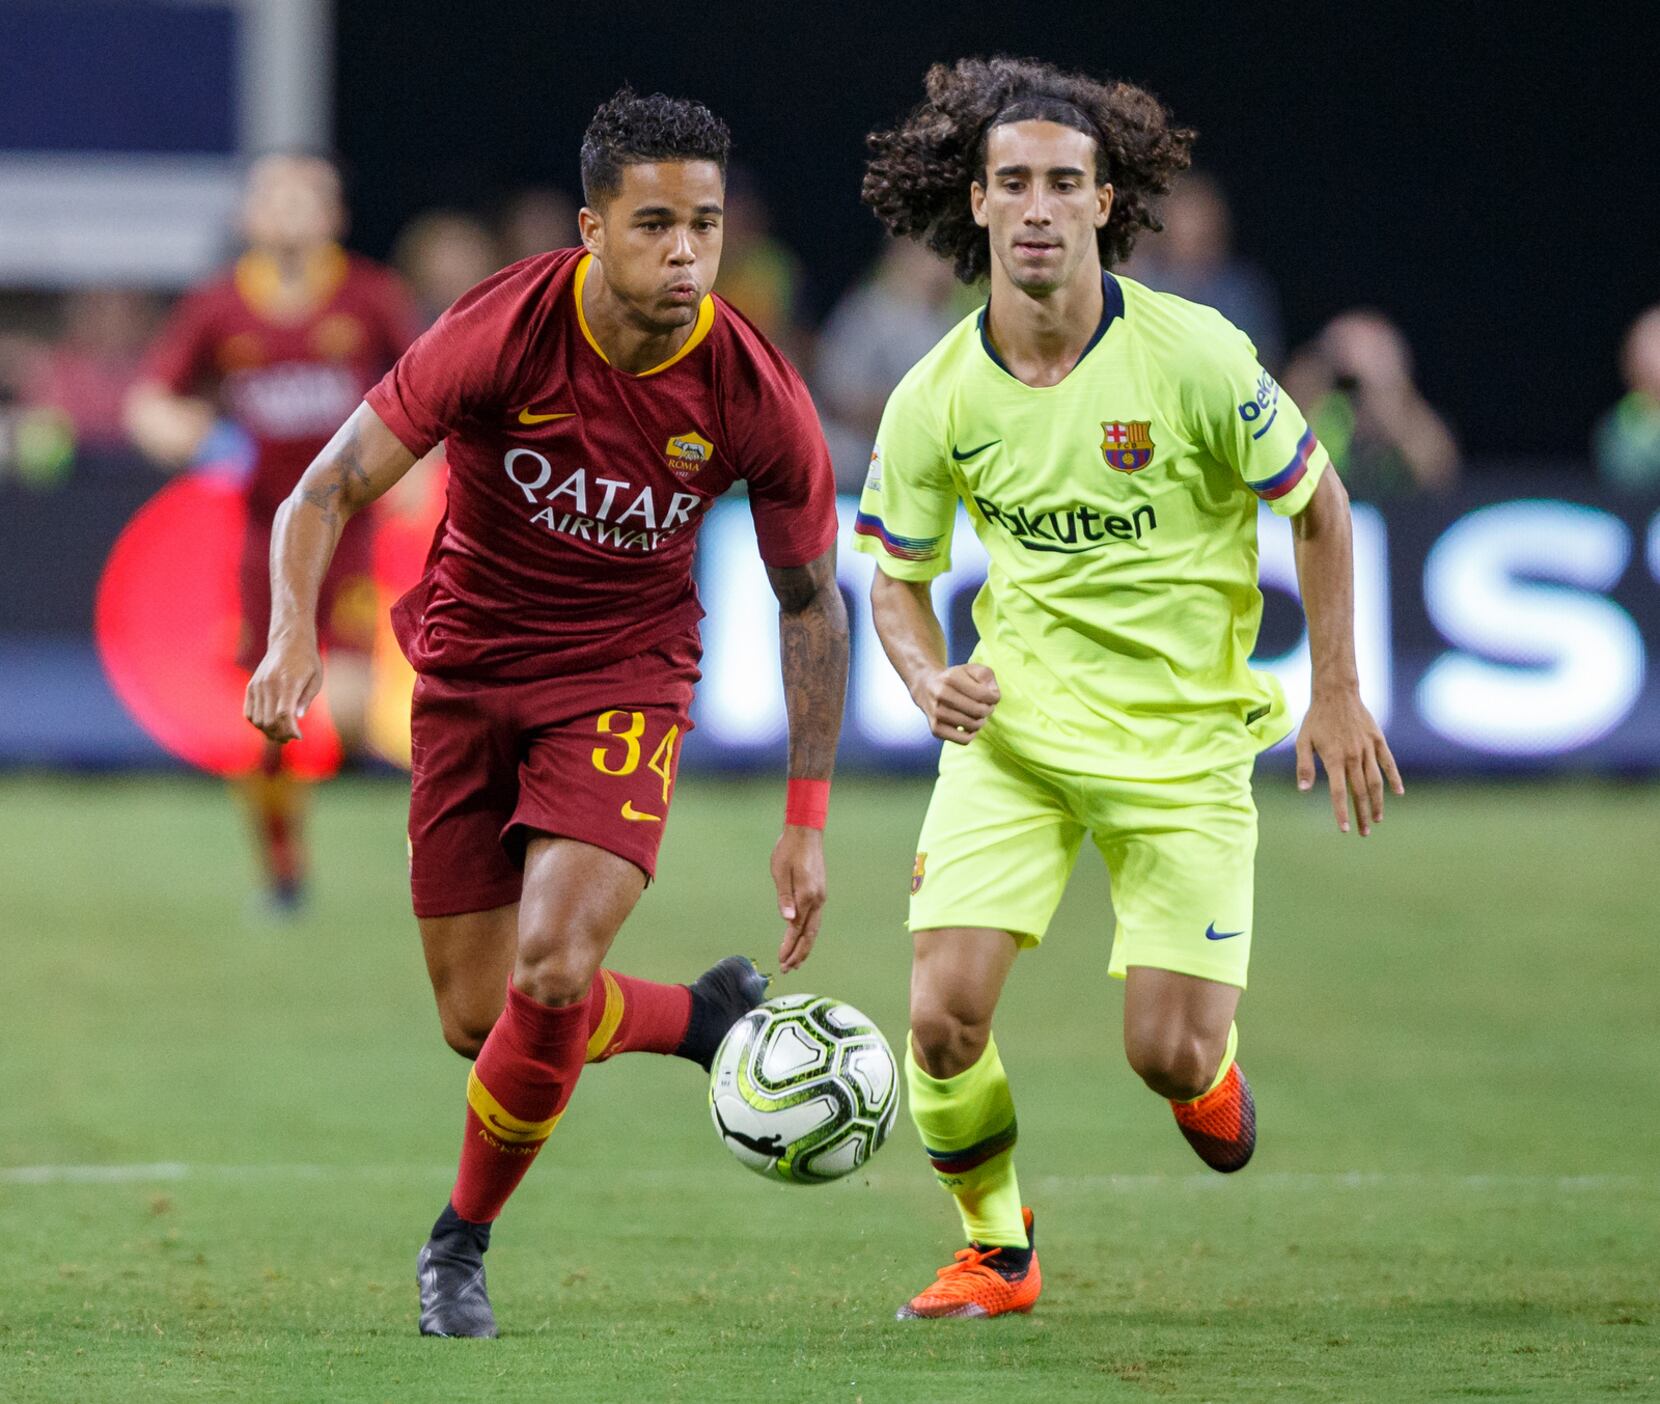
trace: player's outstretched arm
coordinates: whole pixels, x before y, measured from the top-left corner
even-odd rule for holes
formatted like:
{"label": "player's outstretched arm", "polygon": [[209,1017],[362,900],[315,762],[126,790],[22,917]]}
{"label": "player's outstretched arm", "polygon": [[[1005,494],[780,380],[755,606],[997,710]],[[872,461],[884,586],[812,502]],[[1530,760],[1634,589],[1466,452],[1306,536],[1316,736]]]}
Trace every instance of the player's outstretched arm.
{"label": "player's outstretched arm", "polygon": [[298,722],[321,687],[322,669],[316,634],[316,613],[320,589],[345,521],[384,493],[408,472],[416,459],[366,404],[361,404],[311,464],[276,515],[271,548],[272,613],[266,653],[248,686],[245,698],[244,716],[271,740],[280,743],[300,737]]}
{"label": "player's outstretched arm", "polygon": [[[845,701],[849,646],[846,610],[836,578],[834,544],[822,556],[800,567],[768,568],[768,577],[780,606],[781,663],[789,726],[789,778],[823,795],[831,778]],[[779,952],[780,970],[787,973],[799,967],[809,954],[818,933],[826,892],[821,813],[815,817],[790,814],[772,856],[771,869],[786,930]],[[788,822],[801,816],[817,822]]]}
{"label": "player's outstretched arm", "polygon": [[1312,661],[1312,701],[1296,742],[1298,787],[1306,791],[1314,785],[1316,755],[1326,769],[1337,827],[1348,833],[1350,798],[1360,834],[1365,837],[1383,816],[1385,781],[1399,796],[1405,790],[1387,741],[1360,698],[1353,640],[1352,528],[1348,496],[1335,471],[1326,471],[1307,506],[1292,519],[1297,575],[1309,632]]}
{"label": "player's outstretched arm", "polygon": [[978,663],[949,666],[945,634],[931,603],[931,582],[896,579],[877,569],[871,591],[874,622],[886,654],[929,723],[933,736],[957,744],[968,745],[1001,699],[993,669]]}
{"label": "player's outstretched arm", "polygon": [[171,469],[183,468],[191,463],[212,429],[216,417],[214,407],[203,398],[173,394],[166,386],[152,380],[142,380],[127,392],[122,411],[124,428],[140,450],[156,464]]}

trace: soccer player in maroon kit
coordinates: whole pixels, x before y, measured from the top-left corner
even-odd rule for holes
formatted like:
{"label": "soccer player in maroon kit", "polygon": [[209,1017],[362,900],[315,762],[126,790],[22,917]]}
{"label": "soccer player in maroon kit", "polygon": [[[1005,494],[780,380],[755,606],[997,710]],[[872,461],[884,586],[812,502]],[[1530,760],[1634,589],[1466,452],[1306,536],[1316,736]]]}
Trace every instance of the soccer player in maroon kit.
{"label": "soccer player in maroon kit", "polygon": [[[279,153],[256,161],[249,172],[240,221],[249,248],[232,266],[185,296],[152,346],[125,408],[128,430],[147,455],[178,468],[202,458],[219,422],[229,420],[253,439],[255,459],[245,487],[246,524],[240,571],[242,626],[237,660],[251,671],[264,652],[271,614],[269,563],[273,518],[305,469],[362,397],[412,341],[418,330],[414,308],[393,272],[340,248],[345,212],[338,170],[327,158]],[[349,753],[363,744],[377,600],[371,575],[372,518],[365,514],[344,531],[318,597],[322,634],[332,656],[329,702],[336,729]],[[283,772],[279,747],[271,744],[248,790],[273,907],[286,911],[298,904],[304,872],[298,786]]]}
{"label": "soccer player in maroon kit", "polygon": [[246,716],[274,741],[292,738],[321,677],[313,621],[317,591],[346,520],[386,490],[433,444],[447,439],[449,503],[421,581],[394,609],[396,632],[418,675],[412,710],[411,877],[415,909],[446,1039],[474,1063],[458,1181],[418,1260],[423,1334],[494,1336],[482,1264],[491,1224],[563,1113],[584,1063],[631,1050],[678,1054],[707,1067],[726,1028],[764,996],[765,980],[742,956],[725,959],[688,988],[641,982],[599,966],[654,870],[699,670],[698,603],[690,572],[696,530],[709,505],[737,479],[745,480],[763,561],[780,604],[783,675],[790,727],[789,796],[771,867],[785,928],[779,968],[795,970],[815,942],[825,893],[822,833],[847,671],[847,622],[833,567],[837,524],[830,459],[806,389],[787,361],[711,289],[719,265],[728,130],[702,105],[625,90],[598,110],[582,142],[582,247],[530,257],[478,285],[418,340],[318,456],[279,515],[273,550],[275,609],[270,649],[248,688]]}

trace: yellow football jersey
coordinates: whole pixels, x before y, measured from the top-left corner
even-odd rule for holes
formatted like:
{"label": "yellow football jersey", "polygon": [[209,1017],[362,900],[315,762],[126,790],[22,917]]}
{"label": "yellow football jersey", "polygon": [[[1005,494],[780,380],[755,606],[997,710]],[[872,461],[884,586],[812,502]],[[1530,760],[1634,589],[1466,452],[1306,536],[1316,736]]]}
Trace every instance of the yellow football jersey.
{"label": "yellow football jersey", "polygon": [[897,579],[927,580],[949,568],[951,531],[960,499],[989,555],[988,578],[973,607],[981,641],[973,657],[995,670],[1003,698],[980,736],[1014,754],[1057,769],[1110,777],[1169,780],[1203,773],[1277,742],[1290,726],[1275,680],[1248,667],[1260,623],[1256,525],[1259,500],[1286,516],[1303,510],[1329,460],[1294,404],[1260,365],[1246,336],[1211,309],[1107,273],[1102,323],[1075,368],[1054,387],[1029,387],[1003,368],[984,332],[983,310],[960,322],[900,383],[886,406],[855,526],[855,545]]}

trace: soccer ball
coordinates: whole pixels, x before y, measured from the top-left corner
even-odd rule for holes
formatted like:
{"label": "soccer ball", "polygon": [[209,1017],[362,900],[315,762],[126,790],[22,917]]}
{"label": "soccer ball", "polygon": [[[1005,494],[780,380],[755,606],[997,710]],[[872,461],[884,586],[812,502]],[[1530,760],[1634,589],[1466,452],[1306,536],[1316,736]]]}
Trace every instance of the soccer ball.
{"label": "soccer ball", "polygon": [[752,1010],[731,1027],[715,1055],[711,1071],[710,1100],[712,1119],[723,1142],[742,1164],[764,1176],[798,1184],[827,1183],[857,1170],[882,1145],[894,1124],[898,1106],[898,1075],[892,1052],[878,1027],[854,1007],[826,996],[795,995],[770,1000]]}

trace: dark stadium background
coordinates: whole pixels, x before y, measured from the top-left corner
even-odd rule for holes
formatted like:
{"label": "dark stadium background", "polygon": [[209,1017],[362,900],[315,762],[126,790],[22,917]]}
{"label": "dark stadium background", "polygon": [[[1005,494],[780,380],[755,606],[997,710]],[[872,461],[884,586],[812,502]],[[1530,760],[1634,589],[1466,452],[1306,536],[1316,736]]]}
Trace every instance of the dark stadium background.
{"label": "dark stadium background", "polygon": [[965,53],[1025,53],[1146,83],[1200,134],[1197,159],[1221,181],[1234,206],[1239,245],[1278,277],[1293,342],[1346,306],[1384,305],[1406,329],[1422,374],[1473,453],[1518,458],[1583,455],[1591,421],[1618,393],[1614,347],[1635,310],[1653,300],[1660,281],[1660,183],[1653,178],[1660,114],[1653,95],[1656,23],[1636,24],[1614,7],[1271,4],[845,4],[456,5],[445,0],[405,0],[396,7],[345,3],[338,7],[335,92],[339,146],[355,165],[358,238],[369,251],[384,252],[402,220],[436,200],[463,205],[535,179],[577,189],[576,140],[590,113],[620,82],[702,97],[731,122],[738,158],[761,173],[780,228],[807,262],[820,312],[876,252],[877,225],[857,201],[864,133],[913,105],[929,62]]}
{"label": "dark stadium background", "polygon": [[[1231,205],[1235,245],[1276,287],[1287,349],[1307,346],[1336,313],[1375,305],[1401,327],[1424,399],[1448,421],[1464,455],[1459,492],[1376,498],[1387,536],[1387,575],[1357,580],[1361,611],[1388,633],[1390,732],[1419,772],[1580,768],[1651,771],[1660,761],[1660,674],[1643,642],[1660,636],[1660,493],[1614,493],[1592,472],[1591,429],[1621,397],[1620,346],[1629,325],[1660,294],[1660,189],[1652,178],[1660,137],[1644,32],[1601,10],[1574,15],[1539,7],[1124,6],[670,5],[652,0],[584,10],[544,3],[464,6],[417,0],[394,7],[313,0],[215,0],[205,3],[18,0],[0,8],[0,354],[14,327],[48,342],[67,289],[111,281],[124,254],[166,242],[121,236],[128,202],[157,202],[130,173],[102,220],[98,257],[36,287],[15,270],[31,217],[7,171],[55,149],[99,173],[103,153],[215,162],[217,195],[173,214],[166,237],[195,253],[133,276],[155,302],[230,252],[227,218],[242,157],[282,140],[332,145],[350,164],[354,246],[380,258],[436,208],[493,220],[513,194],[542,185],[577,192],[579,137],[593,109],[623,82],[702,97],[731,122],[737,161],[754,176],[779,243],[801,263],[791,347],[832,422],[815,361],[822,320],[879,256],[879,227],[858,200],[865,134],[913,105],[929,62],[967,53],[1023,52],[1146,83],[1200,133],[1197,155]],[[0,764],[155,765],[167,759],[111,692],[90,638],[95,585],[116,535],[165,479],[124,443],[52,461],[31,478],[0,355]],[[1568,694],[1607,694],[1605,715],[1529,751],[1478,722],[1453,739],[1423,709],[1419,678],[1461,649],[1498,689],[1471,707],[1560,709],[1526,690],[1555,667]],[[1429,596],[1429,553],[1484,507],[1546,498],[1553,532],[1614,532],[1621,554],[1610,566],[1573,544],[1521,547],[1513,530],[1490,530],[1469,564],[1504,607],[1457,611]],[[775,766],[781,740],[722,728],[713,703],[771,685],[772,661],[753,653],[735,663],[712,629],[693,765]],[[857,684],[886,665],[869,637],[856,650],[845,764],[923,769],[933,761]],[[1303,632],[1286,576],[1264,572],[1268,602],[1259,658],[1287,658]],[[761,586],[734,572],[752,551],[710,531],[699,554],[705,598]],[[869,430],[830,429],[844,491],[861,471]],[[92,231],[59,213],[40,257],[63,262]],[[1554,599],[1580,611],[1540,649],[1529,613]],[[964,622],[974,581],[962,578],[946,608]],[[842,563],[850,596],[864,595],[861,558]],[[246,40],[287,28],[286,43],[249,50]],[[52,35],[49,62],[29,49]]]}

